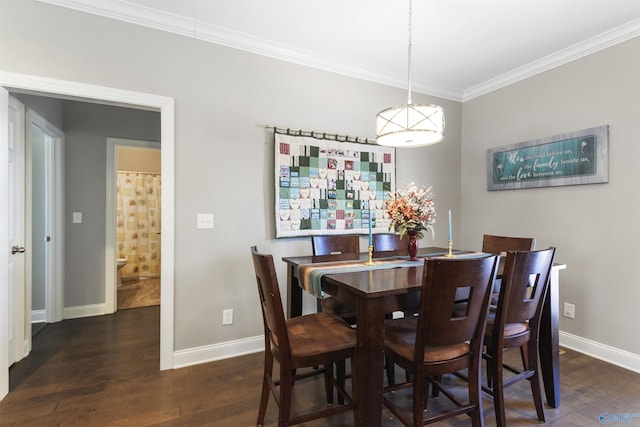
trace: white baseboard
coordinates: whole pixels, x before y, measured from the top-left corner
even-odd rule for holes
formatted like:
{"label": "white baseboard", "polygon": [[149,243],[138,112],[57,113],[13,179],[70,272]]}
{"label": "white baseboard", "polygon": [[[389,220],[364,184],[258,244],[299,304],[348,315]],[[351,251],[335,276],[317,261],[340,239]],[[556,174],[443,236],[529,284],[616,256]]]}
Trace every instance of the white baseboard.
{"label": "white baseboard", "polygon": [[180,368],[213,361],[235,357],[247,354],[259,352],[264,350],[264,335],[231,341],[205,346],[187,349],[174,352],[174,368]]}
{"label": "white baseboard", "polygon": [[31,313],[31,323],[41,323],[46,322],[46,310],[32,310]]}
{"label": "white baseboard", "polygon": [[106,306],[103,302],[102,304],[96,304],[81,306],[69,307],[65,307],[64,310],[63,318],[66,319],[78,318],[95,316],[107,314]]}
{"label": "white baseboard", "polygon": [[640,355],[633,353],[597,342],[561,331],[559,332],[559,345],[590,356],[621,367],[635,372],[640,373]]}

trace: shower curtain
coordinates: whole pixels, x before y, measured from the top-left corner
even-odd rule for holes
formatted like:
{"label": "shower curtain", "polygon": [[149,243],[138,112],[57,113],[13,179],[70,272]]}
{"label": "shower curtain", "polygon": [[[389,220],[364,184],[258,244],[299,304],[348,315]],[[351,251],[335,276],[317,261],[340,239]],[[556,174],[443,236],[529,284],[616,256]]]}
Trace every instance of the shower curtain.
{"label": "shower curtain", "polygon": [[127,258],[127,265],[120,270],[122,277],[157,277],[160,273],[160,236],[161,176],[157,174],[122,172],[117,172],[116,183],[117,258]]}

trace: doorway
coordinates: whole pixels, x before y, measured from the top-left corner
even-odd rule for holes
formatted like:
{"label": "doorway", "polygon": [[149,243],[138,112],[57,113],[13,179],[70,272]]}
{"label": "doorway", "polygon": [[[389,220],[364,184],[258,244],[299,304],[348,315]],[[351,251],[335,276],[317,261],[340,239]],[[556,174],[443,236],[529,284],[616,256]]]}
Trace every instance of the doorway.
{"label": "doorway", "polygon": [[[141,307],[160,304],[161,247],[160,243],[161,231],[161,146],[159,142],[112,138],[107,138],[107,209],[106,240],[108,248],[114,247],[115,254],[111,249],[107,261],[105,284],[116,287],[112,291],[114,295],[114,310]],[[114,280],[114,261],[117,267]]]}
{"label": "doorway", "polygon": [[64,133],[33,110],[27,108],[26,116],[27,178],[26,196],[27,234],[31,249],[28,253],[28,268],[27,293],[30,297],[30,322],[32,326],[32,334],[38,330],[36,326],[63,320],[64,241]]}
{"label": "doorway", "polygon": [[[164,183],[162,204],[163,208],[161,243],[163,248],[160,323],[160,370],[173,369],[174,321],[174,217],[172,209],[174,202],[174,99],[169,97],[129,91],[99,86],[2,71],[0,75],[0,99],[3,105],[0,112],[3,118],[0,122],[0,128],[6,130],[8,94],[6,88],[25,93],[81,100],[114,105],[129,106],[134,108],[155,109],[161,113],[161,130],[162,172]],[[9,312],[8,256],[4,254],[0,259],[0,327],[0,355],[8,354],[8,337],[6,332],[10,323]],[[0,363],[0,400],[8,393],[9,367],[7,358],[2,356]],[[0,177],[0,196],[3,202],[8,199],[8,174],[2,173]],[[0,247],[9,247],[8,229],[0,231]],[[7,134],[4,130],[0,136],[0,152],[7,150],[8,144]],[[8,224],[7,216],[4,211],[0,215],[0,223]],[[7,156],[0,154],[0,160],[4,164],[8,161]]]}

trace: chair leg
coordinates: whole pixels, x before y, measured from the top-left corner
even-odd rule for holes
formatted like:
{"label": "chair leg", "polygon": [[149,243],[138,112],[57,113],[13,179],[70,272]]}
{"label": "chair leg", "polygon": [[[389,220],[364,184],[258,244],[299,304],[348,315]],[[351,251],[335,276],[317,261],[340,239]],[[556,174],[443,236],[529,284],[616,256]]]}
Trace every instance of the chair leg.
{"label": "chair leg", "polygon": [[491,369],[493,377],[492,380],[493,389],[494,410],[495,408],[496,423],[498,427],[506,427],[506,421],[504,401],[503,365],[503,351],[500,349],[496,349],[494,354],[491,355],[491,362],[492,364]]}
{"label": "chair leg", "polygon": [[424,392],[428,383],[422,375],[417,375],[413,383],[413,416],[412,421],[414,427],[423,426],[424,423],[423,418],[423,414],[424,408],[427,403],[426,399],[428,399],[428,392]]}
{"label": "chair leg", "polygon": [[533,375],[529,379],[530,384],[537,416],[539,421],[545,421],[545,415],[542,397],[538,364],[537,345],[530,345],[528,349],[528,364],[533,372]]}
{"label": "chair leg", "polygon": [[395,365],[391,359],[387,357],[385,357],[385,367],[387,379],[388,386],[392,386],[395,385]]}
{"label": "chair leg", "polygon": [[[336,364],[336,372],[337,370],[336,376],[337,382],[341,389],[345,390],[346,378],[346,364],[344,359]],[[344,402],[344,397],[338,392],[338,404],[343,406]]]}
{"label": "chair leg", "polygon": [[264,370],[263,375],[263,380],[260,401],[257,422],[257,426],[262,426],[264,422],[270,391],[269,383],[272,377],[273,367],[273,356],[268,349],[265,352]]}
{"label": "chair leg", "polygon": [[291,413],[291,405],[293,382],[292,370],[288,369],[284,369],[281,365],[280,383],[278,423],[278,426],[288,426]]}
{"label": "chair leg", "polygon": [[333,386],[331,380],[333,376],[333,363],[329,363],[324,365],[325,372],[324,375],[325,388],[326,398],[328,404],[333,404]]}
{"label": "chair leg", "polygon": [[470,404],[475,405],[474,410],[469,415],[471,419],[473,427],[484,427],[484,420],[482,404],[481,389],[481,372],[482,368],[481,363],[482,358],[481,354],[468,370],[468,392]]}

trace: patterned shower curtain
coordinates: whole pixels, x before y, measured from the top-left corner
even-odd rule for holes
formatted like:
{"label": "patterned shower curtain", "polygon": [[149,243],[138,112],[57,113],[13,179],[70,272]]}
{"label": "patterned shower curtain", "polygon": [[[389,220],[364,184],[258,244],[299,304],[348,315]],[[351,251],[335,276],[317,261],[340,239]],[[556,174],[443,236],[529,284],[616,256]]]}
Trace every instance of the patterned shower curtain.
{"label": "patterned shower curtain", "polygon": [[122,277],[147,277],[160,276],[160,234],[161,176],[157,174],[122,172],[117,172],[116,200],[117,248],[117,258],[127,258],[127,265],[120,270]]}

